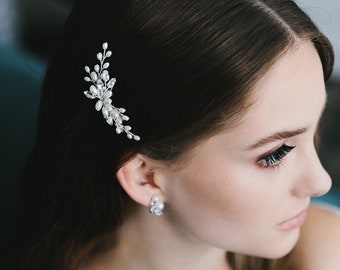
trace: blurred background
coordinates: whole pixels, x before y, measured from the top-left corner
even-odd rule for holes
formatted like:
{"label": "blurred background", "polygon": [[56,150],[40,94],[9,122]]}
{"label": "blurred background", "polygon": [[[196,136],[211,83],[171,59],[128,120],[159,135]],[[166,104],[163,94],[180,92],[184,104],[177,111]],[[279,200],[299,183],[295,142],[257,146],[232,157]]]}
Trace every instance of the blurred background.
{"label": "blurred background", "polygon": [[[0,90],[2,95],[0,106],[1,135],[0,144],[0,213],[1,217],[0,240],[5,238],[12,225],[15,214],[15,187],[26,158],[33,144],[37,110],[39,102],[39,92],[47,63],[54,49],[54,45],[60,34],[63,25],[72,7],[74,0],[0,0]],[[340,136],[340,62],[337,57],[340,53],[340,0],[297,0],[298,4],[310,15],[319,27],[331,40],[335,48],[336,60],[334,73],[327,85],[329,95],[327,108],[321,126],[321,142],[320,157],[325,167],[329,172],[333,179],[335,191],[340,188],[340,149],[338,140]],[[340,207],[340,198],[338,195],[334,198]]]}

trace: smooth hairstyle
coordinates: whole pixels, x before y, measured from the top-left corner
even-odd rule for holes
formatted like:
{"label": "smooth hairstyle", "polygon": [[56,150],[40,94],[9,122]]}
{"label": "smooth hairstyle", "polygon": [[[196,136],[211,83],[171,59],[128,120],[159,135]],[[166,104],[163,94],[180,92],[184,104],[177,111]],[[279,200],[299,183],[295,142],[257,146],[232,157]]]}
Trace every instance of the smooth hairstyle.
{"label": "smooth hairstyle", "polygon": [[[43,87],[37,139],[22,179],[20,201],[21,209],[17,236],[21,242],[15,253],[25,270],[74,269],[112,247],[112,236],[118,226],[122,224],[126,215],[133,213],[134,204],[114,178],[119,166],[137,153],[162,162],[177,162],[186,158],[196,144],[219,131],[223,127],[232,127],[244,114],[249,106],[248,102],[254,85],[282,55],[302,41],[308,40],[314,44],[322,62],[325,81],[330,77],[334,59],[332,48],[328,40],[317,28],[306,14],[292,0],[99,0],[95,2],[88,0],[80,0],[76,5],[67,22],[62,40],[54,57],[49,66]],[[105,123],[99,113],[95,111],[93,102],[83,96],[83,91],[88,89],[87,83],[83,81],[85,65],[96,64],[95,56],[105,41],[109,43],[112,54],[110,61],[110,74],[117,78],[113,96],[114,104],[125,107],[130,118],[129,123],[142,138],[139,143],[115,134],[114,129]],[[237,269],[270,269],[274,265],[267,261],[231,254],[230,260]]]}

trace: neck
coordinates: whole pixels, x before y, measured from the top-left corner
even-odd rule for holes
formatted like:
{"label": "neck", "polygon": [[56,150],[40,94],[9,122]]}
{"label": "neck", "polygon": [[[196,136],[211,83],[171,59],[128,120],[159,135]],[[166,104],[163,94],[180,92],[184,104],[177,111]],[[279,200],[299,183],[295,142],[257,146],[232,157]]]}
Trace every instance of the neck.
{"label": "neck", "polygon": [[209,269],[220,270],[230,270],[226,257],[226,252],[199,242],[193,240],[169,226],[164,217],[159,217],[151,215],[144,209],[138,211],[133,217],[125,221],[123,225],[118,232],[119,241],[116,247],[107,257],[110,259],[104,260],[106,265],[103,269],[147,270],[176,270],[180,269],[193,270],[205,270]]}

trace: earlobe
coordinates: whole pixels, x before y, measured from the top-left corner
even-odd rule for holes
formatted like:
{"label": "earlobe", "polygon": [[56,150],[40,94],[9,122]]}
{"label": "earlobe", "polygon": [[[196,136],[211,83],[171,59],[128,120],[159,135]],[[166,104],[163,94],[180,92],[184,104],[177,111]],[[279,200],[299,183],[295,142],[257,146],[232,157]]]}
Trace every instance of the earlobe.
{"label": "earlobe", "polygon": [[161,196],[162,193],[160,188],[155,184],[153,171],[151,162],[148,159],[141,155],[138,154],[132,158],[121,166],[119,170],[117,171],[116,176],[121,186],[130,197],[136,202],[145,206],[149,206],[150,200],[154,195]]}

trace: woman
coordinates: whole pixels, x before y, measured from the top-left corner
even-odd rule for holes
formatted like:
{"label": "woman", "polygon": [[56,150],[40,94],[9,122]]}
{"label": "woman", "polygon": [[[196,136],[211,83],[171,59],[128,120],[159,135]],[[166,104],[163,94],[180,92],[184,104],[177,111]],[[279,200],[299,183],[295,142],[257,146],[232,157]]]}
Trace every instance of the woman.
{"label": "woman", "polygon": [[58,52],[49,67],[43,89],[37,140],[22,181],[22,209],[18,236],[24,245],[16,254],[23,269],[196,269],[338,269],[340,264],[336,254],[340,243],[329,243],[329,239],[340,236],[339,218],[332,214],[309,206],[311,197],[326,194],[332,182],[318,160],[315,148],[317,128],[326,100],[324,81],[329,78],[333,64],[333,53],[330,43],[293,1],[285,0],[192,1],[102,0],[96,2],[79,0],[70,17]]}

